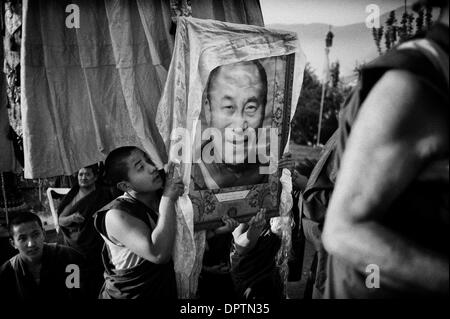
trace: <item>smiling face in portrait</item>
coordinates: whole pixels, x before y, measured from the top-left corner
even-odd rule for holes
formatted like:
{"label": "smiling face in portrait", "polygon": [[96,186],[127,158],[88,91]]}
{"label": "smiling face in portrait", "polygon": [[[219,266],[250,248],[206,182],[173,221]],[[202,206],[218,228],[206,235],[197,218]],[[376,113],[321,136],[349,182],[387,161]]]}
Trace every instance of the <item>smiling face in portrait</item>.
{"label": "smiling face in portrait", "polygon": [[135,149],[126,160],[126,165],[128,169],[128,180],[120,182],[121,186],[120,185],[121,189],[125,191],[132,190],[139,193],[147,193],[156,191],[162,188],[163,184],[163,181],[156,167],[150,159],[148,155],[144,152],[138,149]]}
{"label": "smiling face in portrait", "polygon": [[[247,152],[246,134],[250,128],[254,129],[256,134],[258,128],[262,127],[265,113],[265,109],[267,90],[267,82],[263,67],[252,62],[242,62],[233,64],[222,66],[212,72],[209,82],[207,96],[205,103],[205,108],[208,113],[209,110],[210,126],[219,129],[222,135],[222,143],[232,144],[230,148],[234,150],[238,143],[244,144],[244,154],[236,154],[235,162],[243,161],[246,158]],[[227,158],[230,154],[225,154],[225,162],[233,162]],[[222,144],[224,149],[226,149],[226,144]]]}

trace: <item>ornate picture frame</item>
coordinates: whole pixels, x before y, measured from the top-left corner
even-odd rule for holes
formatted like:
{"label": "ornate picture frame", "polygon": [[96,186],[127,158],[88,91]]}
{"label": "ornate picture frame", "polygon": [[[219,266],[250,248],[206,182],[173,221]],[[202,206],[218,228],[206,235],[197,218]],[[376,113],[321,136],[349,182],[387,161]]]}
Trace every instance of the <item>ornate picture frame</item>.
{"label": "ornate picture frame", "polygon": [[294,71],[295,53],[286,55],[272,57],[256,60],[263,66],[267,76],[267,96],[263,128],[276,133],[276,141],[271,137],[269,141],[266,137],[266,151],[271,154],[270,163],[266,165],[270,172],[263,182],[247,185],[231,186],[216,188],[202,187],[199,181],[199,170],[192,169],[189,193],[194,212],[194,227],[196,231],[216,228],[223,225],[222,217],[226,215],[240,222],[246,222],[262,208],[266,208],[266,218],[279,216],[279,211],[281,188],[280,177],[282,172],[277,167],[277,162],[281,157],[289,136],[290,126],[291,105]]}

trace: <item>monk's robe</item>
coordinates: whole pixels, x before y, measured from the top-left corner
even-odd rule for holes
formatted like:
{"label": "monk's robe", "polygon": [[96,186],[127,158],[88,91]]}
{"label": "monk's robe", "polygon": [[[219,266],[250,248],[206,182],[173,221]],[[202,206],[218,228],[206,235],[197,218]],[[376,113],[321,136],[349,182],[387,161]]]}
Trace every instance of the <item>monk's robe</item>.
{"label": "monk's robe", "polygon": [[158,214],[141,202],[127,195],[123,195],[110,203],[96,213],[95,218],[95,225],[96,229],[101,235],[106,244],[103,248],[102,257],[105,271],[104,273],[105,283],[100,294],[100,299],[145,299],[149,300],[158,299],[177,299],[177,291],[173,261],[163,264],[155,264],[139,256],[124,246],[113,242],[107,233],[105,222],[105,217],[107,212],[112,209],[118,209],[138,219],[146,224],[152,232],[158,220]]}
{"label": "monk's robe", "polygon": [[104,282],[103,275],[103,265],[101,257],[101,253],[103,245],[103,240],[94,227],[94,221],[93,216],[96,211],[108,203],[113,199],[112,195],[109,189],[99,187],[79,200],[76,201],[79,187],[75,185],[65,197],[58,208],[58,216],[68,216],[77,212],[84,217],[83,223],[73,223],[64,227],[63,225],[59,226],[64,237],[64,243],[68,246],[73,248],[80,252],[88,261],[85,270],[89,285],[87,288],[91,293],[92,297],[97,297],[100,289]]}
{"label": "monk's robe", "polygon": [[[13,257],[2,265],[0,269],[0,300],[33,300],[72,300],[84,298],[84,292],[85,280],[82,275],[82,269],[85,263],[83,256],[73,249],[62,245],[54,244],[44,244],[42,262],[39,285],[35,282],[26,265],[19,255]],[[76,278],[80,273],[79,280]]]}
{"label": "monk's robe", "polygon": [[239,298],[248,299],[281,299],[283,295],[282,283],[278,268],[276,265],[276,256],[281,244],[281,239],[271,231],[269,222],[259,237],[255,247],[246,253],[238,253],[235,247],[231,255],[231,273],[234,285]]}
{"label": "monk's robe", "polygon": [[[203,267],[199,278],[198,289],[199,298],[204,299],[210,299],[221,300],[235,298],[234,288],[230,273],[230,251],[233,239],[232,233],[226,233],[224,234],[217,234],[211,238],[207,239],[206,247],[203,257]],[[222,289],[216,289],[219,285]]]}

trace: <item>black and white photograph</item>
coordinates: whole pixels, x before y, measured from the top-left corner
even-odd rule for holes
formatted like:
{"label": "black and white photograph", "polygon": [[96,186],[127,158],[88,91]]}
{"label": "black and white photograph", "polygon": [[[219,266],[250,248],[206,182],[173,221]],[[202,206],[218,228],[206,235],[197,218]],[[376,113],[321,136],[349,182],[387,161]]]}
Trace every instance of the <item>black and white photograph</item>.
{"label": "black and white photograph", "polygon": [[305,301],[319,299],[383,299],[446,300],[449,296],[449,64],[449,0],[0,0],[1,45],[0,102],[0,299],[3,304],[34,301],[52,307],[60,302],[75,303],[80,310],[89,302],[104,299],[137,299],[152,307],[151,316],[173,318],[285,318],[313,305]]}
{"label": "black and white photograph", "polygon": [[190,193],[196,210],[196,229],[203,227],[213,228],[221,224],[223,217],[231,217],[237,220],[248,219],[264,208],[278,216],[279,177],[279,170],[270,165],[271,155],[278,157],[282,143],[282,135],[286,136],[289,126],[290,100],[285,97],[292,93],[292,77],[287,67],[293,64],[294,56],[288,55],[240,62],[219,66],[210,72],[202,98],[202,109],[200,115],[202,139],[201,146],[194,145],[194,149],[198,150],[199,158],[193,162],[191,172],[193,189]]}

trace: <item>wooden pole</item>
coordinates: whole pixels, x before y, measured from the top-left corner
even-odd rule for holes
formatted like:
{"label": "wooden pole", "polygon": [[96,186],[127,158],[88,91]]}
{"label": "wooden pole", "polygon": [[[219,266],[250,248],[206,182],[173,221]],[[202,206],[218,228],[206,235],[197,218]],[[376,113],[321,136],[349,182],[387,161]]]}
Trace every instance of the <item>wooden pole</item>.
{"label": "wooden pole", "polygon": [[322,84],[322,93],[320,107],[319,121],[318,128],[317,140],[316,145],[319,145],[320,143],[321,131],[322,124],[323,110],[324,106],[324,102],[326,87],[326,82],[325,80]]}
{"label": "wooden pole", "polygon": [[4,202],[5,212],[6,220],[6,224],[9,225],[9,215],[7,203],[6,192],[4,178],[3,172],[0,172],[1,177],[2,189],[2,193]]}
{"label": "wooden pole", "polygon": [[40,178],[38,180],[38,185],[39,197],[39,201],[41,205],[42,203],[42,182]]}
{"label": "wooden pole", "polygon": [[324,78],[322,82],[322,93],[321,97],[320,110],[318,128],[317,138],[316,145],[318,146],[320,143],[321,132],[322,126],[322,121],[324,105],[326,86],[328,82],[329,72],[330,74],[329,63],[329,57],[328,59],[330,49],[328,48],[330,47],[326,47],[325,50],[325,62],[327,70],[326,75],[324,72]]}

